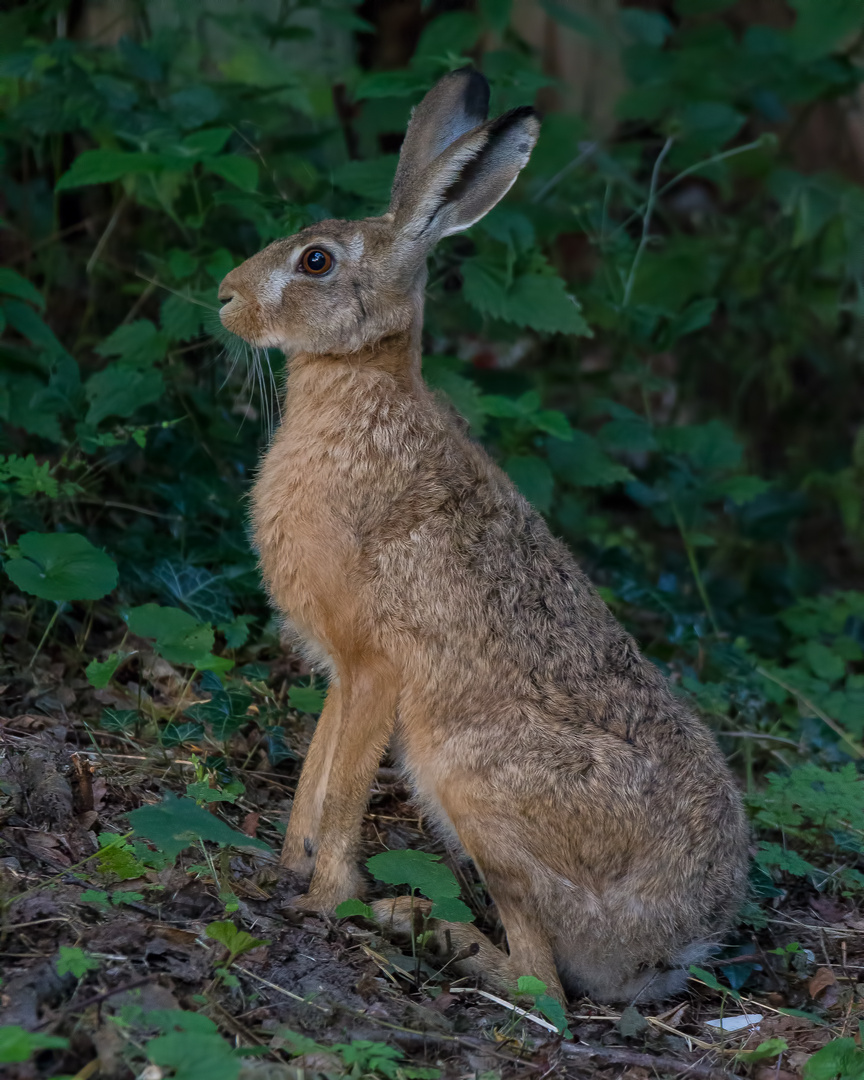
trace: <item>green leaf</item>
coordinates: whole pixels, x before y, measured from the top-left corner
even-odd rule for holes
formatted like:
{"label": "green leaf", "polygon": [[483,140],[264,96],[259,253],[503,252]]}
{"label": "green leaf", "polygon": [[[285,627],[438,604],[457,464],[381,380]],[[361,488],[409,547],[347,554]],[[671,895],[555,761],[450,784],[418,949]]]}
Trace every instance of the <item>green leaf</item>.
{"label": "green leaf", "polygon": [[542,513],[550,512],[554,485],[554,478],[546,462],[537,456],[514,455],[507,458],[503,463],[504,470],[526,499]]}
{"label": "green leaf", "polygon": [[173,863],[180,852],[202,840],[214,842],[221,845],[270,851],[270,847],[264,842],[233,829],[218,817],[188,798],[179,798],[167,791],[161,804],[143,806],[127,815],[135,835],[150,840]]}
{"label": "green leaf", "polygon": [[350,161],[334,170],[332,177],[334,185],[342,190],[382,205],[388,202],[398,159],[398,155],[384,155],[364,161]]}
{"label": "green leaf", "polygon": [[662,446],[669,452],[686,455],[697,469],[708,472],[734,468],[739,465],[742,455],[742,448],[733,431],[723,421],[713,420],[705,424],[691,425],[661,429],[658,433]]}
{"label": "green leaf", "polygon": [[99,723],[99,727],[104,730],[123,733],[134,729],[138,721],[138,715],[136,710],[121,710],[106,706],[102,711]]}
{"label": "green leaf", "polygon": [[79,898],[80,902],[89,903],[94,903],[98,905],[108,907],[109,897],[106,891],[89,889],[83,891]]}
{"label": "green leaf", "polygon": [[17,587],[37,597],[59,603],[64,601],[101,599],[116,586],[118,577],[117,567],[109,556],[95,547],[82,535],[71,533],[42,534],[28,531],[18,541],[18,554],[6,561],[5,571]]}
{"label": "green leaf", "polygon": [[234,1053],[230,1044],[217,1033],[207,1032],[177,1031],[156,1037],[148,1042],[145,1049],[149,1059],[157,1065],[173,1069],[174,1080],[237,1080],[243,1060]]}
{"label": "green leaf", "polygon": [[406,884],[412,889],[417,889],[434,901],[458,897],[460,890],[459,885],[451,870],[440,862],[441,856],[428,853],[404,849],[384,852],[371,857],[365,864],[376,879],[388,884]]}
{"label": "green leaf", "polygon": [[591,332],[581,313],[580,306],[574,297],[568,293],[564,281],[556,275],[525,275],[516,279],[509,291],[506,311],[502,317],[507,321],[545,333],[560,333],[590,336]]}
{"label": "green leaf", "polygon": [[137,369],[122,363],[115,363],[92,375],[85,385],[85,394],[90,403],[85,422],[94,427],[110,416],[125,417],[131,416],[144,406],[159,400],[163,395],[165,387],[162,374],[154,368]]}
{"label": "green leaf", "polygon": [[455,11],[442,14],[430,21],[423,31],[415,51],[415,60],[421,58],[443,58],[454,55],[461,56],[474,45],[481,32],[481,24],[476,15],[466,11]]}
{"label": "green leaf", "polygon": [[368,905],[356,898],[352,898],[342,902],[335,908],[335,915],[339,918],[343,918],[355,916],[360,916],[371,919],[376,918],[373,909]]}
{"label": "green leaf", "polygon": [[455,897],[446,897],[435,900],[430,913],[432,917],[451,922],[472,922],[475,918],[470,908],[460,899]]}
{"label": "green leaf", "polygon": [[185,150],[196,155],[204,154],[211,155],[220,153],[232,133],[230,128],[221,127],[217,128],[205,129],[193,132],[184,139],[182,145]]}
{"label": "green leaf", "polygon": [[0,1026],[0,1063],[4,1064],[21,1063],[29,1060],[31,1056],[39,1050],[48,1049],[67,1049],[70,1041],[62,1037],[45,1035],[37,1032],[29,1032],[19,1026]]}
{"label": "green leaf", "polygon": [[762,1042],[752,1051],[741,1051],[735,1056],[735,1060],[750,1064],[776,1057],[788,1050],[788,1044],[784,1038],[776,1037]]}
{"label": "green leaf", "polygon": [[773,867],[799,877],[807,877],[813,874],[819,874],[818,869],[794,851],[783,847],[776,843],[762,840],[759,844],[759,851],[756,857],[756,862],[764,868]]}
{"label": "green leaf", "polygon": [[12,269],[0,268],[0,293],[27,301],[43,310],[45,306],[45,301],[41,293],[25,278]]}
{"label": "green leaf", "polygon": [[257,190],[259,175],[257,162],[249,158],[234,154],[204,159],[203,165],[207,170],[220,176],[228,182],[246,192],[253,192]]}
{"label": "green leaf", "polygon": [[155,579],[162,584],[171,599],[184,607],[201,622],[229,622],[234,618],[230,602],[230,594],[223,577],[214,574],[206,568],[176,561],[170,561],[166,559],[157,563],[152,572]]}
{"label": "green leaf", "polygon": [[537,997],[535,1001],[535,1006],[541,1014],[554,1024],[558,1032],[566,1038],[572,1038],[563,1007],[558,999],[548,994],[544,994]]}
{"label": "green leaf", "polygon": [[244,930],[240,930],[230,921],[226,920],[209,924],[206,929],[206,936],[224,945],[229,953],[229,964],[242,954],[264,945],[269,945],[271,941],[255,938]]}
{"label": "green leaf", "polygon": [[301,712],[317,715],[322,710],[325,698],[325,692],[310,686],[293,686],[289,689],[288,698],[289,705]]}
{"label": "green leaf", "polygon": [[127,365],[146,365],[162,359],[166,353],[167,341],[166,335],[158,331],[154,323],[148,319],[141,319],[120,326],[113,331],[111,335],[98,345],[95,350],[99,355],[120,357]]}
{"label": "green leaf", "polygon": [[28,304],[15,300],[7,300],[3,302],[2,309],[8,324],[30,341],[34,345],[45,350],[52,355],[64,355],[66,351],[61,343],[47,324]]}
{"label": "green leaf", "polygon": [[602,487],[625,482],[633,479],[632,473],[625,467],[616,462],[605,453],[596,439],[584,432],[574,431],[568,444],[555,439],[550,440],[547,447],[550,466],[555,475],[577,487]]}
{"label": "green leaf", "polygon": [[509,23],[512,6],[512,0],[480,0],[479,6],[482,18],[499,35],[503,34]]}
{"label": "green leaf", "polygon": [[519,994],[534,997],[546,993],[548,988],[546,983],[536,977],[528,975],[518,977],[516,990]]}
{"label": "green leaf", "polygon": [[797,12],[795,23],[789,35],[795,57],[802,62],[809,62],[828,55],[844,41],[858,34],[864,21],[864,3],[860,0],[790,0],[790,4]]}
{"label": "green leaf", "polygon": [[99,960],[85,953],[83,949],[75,947],[60,946],[56,967],[57,973],[61,978],[67,974],[71,974],[76,978],[80,979],[89,971],[99,969]]}
{"label": "green leaf", "polygon": [[844,677],[846,673],[845,661],[820,641],[811,640],[806,643],[804,654],[811,669],[817,678],[824,679],[829,682],[834,682]]}
{"label": "green leaf", "polygon": [[157,171],[165,166],[166,162],[163,156],[155,153],[129,152],[114,150],[87,150],[77,157],[70,168],[58,181],[55,190],[62,191],[81,186],[115,181],[128,175]]}
{"label": "green leaf", "polygon": [[143,637],[155,638],[157,652],[171,663],[192,664],[203,669],[208,664],[215,637],[212,627],[200,622],[187,612],[175,607],[164,607],[151,603],[129,610],[127,620],[131,632]]}
{"label": "green leaf", "polygon": [[171,294],[163,303],[160,310],[160,326],[170,340],[182,342],[198,337],[201,331],[204,308],[199,304],[181,295]]}
{"label": "green leaf", "polygon": [[810,1057],[803,1066],[803,1080],[864,1080],[864,1051],[858,1047],[853,1038],[842,1038],[833,1040]]}
{"label": "green leaf", "polygon": [[98,689],[103,689],[109,684],[124,657],[119,653],[112,653],[105,662],[100,662],[94,659],[85,667],[85,674],[92,687]]}

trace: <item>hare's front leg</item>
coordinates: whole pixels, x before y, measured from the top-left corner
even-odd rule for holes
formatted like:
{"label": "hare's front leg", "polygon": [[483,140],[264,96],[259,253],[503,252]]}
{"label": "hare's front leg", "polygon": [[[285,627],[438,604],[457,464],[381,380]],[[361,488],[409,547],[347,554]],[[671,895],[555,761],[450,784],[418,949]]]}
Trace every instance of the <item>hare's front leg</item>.
{"label": "hare's front leg", "polygon": [[334,677],[328,688],[326,699],[303,765],[282,849],[280,861],[283,866],[307,878],[312,874],[320,841],[320,824],[329,776],[335,751],[341,736],[342,711],[341,706],[341,689],[338,679]]}
{"label": "hare's front leg", "polygon": [[313,759],[314,772],[307,786],[303,783],[308,762],[301,776],[298,797],[303,794],[297,833],[291,832],[293,846],[302,824],[311,822],[316,799],[320,799],[320,821],[314,872],[308,893],[296,899],[296,906],[308,910],[331,911],[342,901],[358,894],[363,882],[355,861],[362,820],[374,776],[393,729],[399,690],[398,676],[391,666],[377,658],[363,658],[351,666],[336,664],[339,675],[338,705],[329,714],[327,727],[322,734],[322,757]]}

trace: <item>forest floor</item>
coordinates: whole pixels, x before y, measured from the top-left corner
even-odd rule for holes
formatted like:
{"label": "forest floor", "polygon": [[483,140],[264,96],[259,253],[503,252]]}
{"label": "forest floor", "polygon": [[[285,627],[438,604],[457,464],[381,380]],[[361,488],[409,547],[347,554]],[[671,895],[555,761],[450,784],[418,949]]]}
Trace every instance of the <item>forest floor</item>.
{"label": "forest floor", "polygon": [[[95,691],[85,679],[66,680],[63,664],[46,658],[34,671],[5,685],[0,704],[0,1023],[50,1038],[31,1060],[10,1065],[9,1080],[62,1076],[159,1079],[173,1067],[177,1076],[213,1080],[247,1077],[344,1076],[477,1078],[589,1076],[643,1080],[655,1076],[739,1076],[783,1080],[800,1076],[810,1056],[832,1039],[857,1034],[864,978],[864,917],[851,904],[811,892],[786,893],[762,902],[763,927],[739,927],[731,957],[704,966],[717,976],[692,979],[685,994],[659,1006],[609,1008],[586,1000],[570,1003],[570,1039],[548,1030],[536,1009],[528,1019],[482,995],[470,980],[455,980],[404,945],[396,946],[367,920],[318,917],[292,910],[289,899],[299,888],[277,866],[278,847],[314,721],[285,704],[288,682],[284,660],[265,681],[285,710],[285,744],[276,756],[254,697],[241,726],[218,746],[161,745],[145,732],[103,730],[97,722],[102,709],[134,706],[136,683]],[[194,795],[196,778],[213,792],[224,789],[223,801],[203,803],[214,816],[269,845],[271,851],[186,846],[173,863],[154,846],[123,842],[97,854],[99,842],[131,834],[127,813],[160,801],[165,792]],[[363,857],[401,847],[447,854],[426,832],[395,769],[380,768],[365,820]],[[163,709],[174,699],[178,713],[189,706],[190,684],[163,660],[150,656],[150,676]],[[494,936],[501,933],[470,866],[449,860],[480,925]],[[759,1015],[753,1026],[724,1035],[705,1021],[744,1014]],[[192,1010],[202,1021],[188,1029],[165,1020],[164,1010]],[[207,927],[230,921],[264,943],[226,937]],[[728,972],[747,969],[739,997],[729,990]],[[393,895],[393,888],[372,883],[370,896]],[[50,1036],[67,1042],[52,1049]]]}

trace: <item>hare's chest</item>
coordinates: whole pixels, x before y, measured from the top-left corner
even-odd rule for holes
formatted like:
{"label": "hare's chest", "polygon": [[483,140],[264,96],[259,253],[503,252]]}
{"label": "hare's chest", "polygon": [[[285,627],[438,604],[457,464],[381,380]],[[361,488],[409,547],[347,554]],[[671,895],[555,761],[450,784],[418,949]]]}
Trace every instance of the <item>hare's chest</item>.
{"label": "hare's chest", "polygon": [[259,553],[264,581],[276,605],[287,615],[301,639],[316,643],[329,652],[338,633],[340,623],[350,619],[357,598],[352,595],[351,581],[356,575],[357,551],[351,532],[339,513],[340,497],[337,484],[329,474],[325,462],[312,460],[288,439],[276,440],[264,460],[252,495],[252,518],[254,541]]}

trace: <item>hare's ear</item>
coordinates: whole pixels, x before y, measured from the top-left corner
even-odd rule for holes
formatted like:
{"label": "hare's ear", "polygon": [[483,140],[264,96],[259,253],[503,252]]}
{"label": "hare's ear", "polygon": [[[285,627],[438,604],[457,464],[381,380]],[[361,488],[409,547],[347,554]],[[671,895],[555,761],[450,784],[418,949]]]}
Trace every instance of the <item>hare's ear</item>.
{"label": "hare's ear", "polygon": [[413,111],[402,146],[397,170],[392,189],[390,211],[395,213],[404,195],[412,190],[427,167],[450,145],[461,136],[486,120],[489,104],[489,83],[483,75],[471,68],[467,67],[449,73],[440,79]]}
{"label": "hare's ear", "polygon": [[512,110],[465,133],[448,146],[426,169],[422,175],[412,180],[412,189],[403,192],[394,212],[394,222],[402,237],[412,243],[420,243],[427,250],[442,237],[467,229],[494,207],[510,188],[527,162],[539,135],[540,121],[535,111],[528,106]]}

